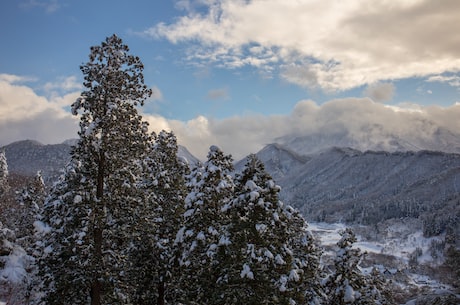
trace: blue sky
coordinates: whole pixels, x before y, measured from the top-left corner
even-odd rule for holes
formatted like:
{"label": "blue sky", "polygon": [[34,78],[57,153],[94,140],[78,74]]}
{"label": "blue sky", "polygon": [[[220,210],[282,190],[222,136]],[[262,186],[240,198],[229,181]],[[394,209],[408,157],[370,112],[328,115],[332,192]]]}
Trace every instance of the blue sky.
{"label": "blue sky", "polygon": [[[273,123],[271,119],[290,118],[303,103],[312,104],[318,109],[350,98],[371,101],[375,106],[420,113],[430,114],[433,107],[452,112],[460,100],[460,36],[458,29],[460,2],[444,0],[435,1],[411,0],[394,2],[353,0],[341,2],[330,0],[275,1],[183,0],[172,1],[70,0],[17,0],[0,3],[1,44],[0,53],[0,146],[25,137],[51,143],[76,135],[75,118],[70,118],[67,108],[78,95],[83,80],[78,66],[87,61],[90,46],[100,44],[108,35],[117,34],[143,62],[146,84],[154,88],[155,94],[142,110],[154,130],[165,128],[176,130],[179,138],[200,156],[204,154],[203,147],[216,142],[226,147],[237,156],[256,150],[289,130],[269,130],[284,123]],[[248,138],[251,142],[245,144],[239,137]],[[241,145],[248,148],[239,150],[232,148]],[[245,123],[243,131],[236,130]]]}

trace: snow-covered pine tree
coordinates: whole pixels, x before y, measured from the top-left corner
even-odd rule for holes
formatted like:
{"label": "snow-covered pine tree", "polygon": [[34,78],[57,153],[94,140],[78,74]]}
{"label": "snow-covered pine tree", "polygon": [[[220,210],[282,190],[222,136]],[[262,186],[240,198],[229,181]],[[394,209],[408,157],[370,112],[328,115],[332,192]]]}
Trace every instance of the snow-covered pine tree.
{"label": "snow-covered pine tree", "polygon": [[225,275],[221,281],[220,294],[222,299],[219,304],[304,304],[315,301],[316,294],[320,287],[318,273],[320,253],[306,227],[305,221],[296,210],[283,204],[279,199],[280,188],[274,182],[269,174],[265,171],[263,163],[254,155],[249,155],[246,166],[241,175],[236,176],[236,198],[225,208],[231,216],[232,221],[229,228],[231,243],[227,248],[227,258],[225,262]]}
{"label": "snow-covered pine tree", "polygon": [[7,300],[7,304],[15,305],[30,304],[31,298],[30,284],[32,283],[32,273],[35,268],[33,256],[32,258],[21,245],[16,237],[14,230],[7,228],[0,221],[0,300]]}
{"label": "snow-covered pine tree", "polygon": [[74,115],[80,114],[80,123],[79,140],[72,152],[73,173],[70,181],[64,180],[45,206],[45,220],[51,225],[54,240],[48,240],[47,249],[53,249],[44,259],[55,265],[47,271],[54,286],[48,293],[48,303],[90,303],[94,305],[106,304],[110,302],[121,302],[126,296],[122,289],[128,284],[123,281],[123,269],[125,262],[122,252],[130,242],[134,225],[140,216],[136,212],[136,207],[144,201],[141,192],[136,186],[142,170],[141,162],[150,143],[150,137],[147,132],[147,125],[138,113],[136,106],[141,105],[153,92],[144,85],[143,65],[138,57],[129,54],[129,49],[117,35],[111,35],[99,46],[92,46],[88,62],[80,67],[84,77],[84,85],[86,89],[72,105],[72,111]]}
{"label": "snow-covered pine tree", "polygon": [[221,209],[233,199],[234,184],[231,174],[233,167],[231,155],[226,155],[216,146],[211,146],[206,161],[201,168],[195,168],[190,175],[188,182],[190,191],[185,200],[184,224],[179,230],[176,237],[176,242],[181,252],[179,259],[181,270],[178,280],[180,284],[181,293],[176,295],[176,302],[181,302],[187,304],[219,304],[219,297],[218,282],[222,276],[221,263],[219,259],[225,256],[225,249],[230,242],[227,229],[229,220]]}
{"label": "snow-covered pine tree", "polygon": [[94,249],[91,233],[91,211],[88,207],[91,193],[87,191],[86,179],[82,174],[79,161],[71,161],[66,167],[64,172],[59,181],[55,184],[45,202],[42,214],[43,219],[40,223],[42,230],[41,239],[36,242],[40,250],[39,262],[39,276],[43,281],[43,304],[60,304],[70,302],[77,304],[86,304],[90,302],[88,291],[92,278],[92,273],[97,271],[92,261],[92,253]]}
{"label": "snow-covered pine tree", "polygon": [[8,179],[8,173],[9,175],[6,154],[4,149],[0,149],[0,196],[1,196],[7,192],[9,188]]}
{"label": "snow-covered pine tree", "polygon": [[[35,175],[32,181],[30,181],[26,187],[20,191],[17,200],[21,208],[21,215],[17,221],[18,225],[17,229],[19,233],[17,237],[33,240],[34,230],[34,224],[36,220],[38,220],[40,212],[43,207],[44,202],[46,197],[46,190],[42,175],[40,171]],[[32,245],[26,245],[22,245],[27,248]]]}
{"label": "snow-covered pine tree", "polygon": [[133,267],[130,271],[134,273],[136,285],[135,294],[133,301],[137,304],[165,304],[165,300],[172,294],[170,290],[174,288],[168,285],[177,272],[177,255],[174,243],[177,231],[179,230],[184,209],[184,201],[187,194],[187,188],[185,184],[185,177],[188,172],[188,166],[184,160],[179,159],[177,140],[173,132],[161,131],[155,138],[155,142],[148,158],[144,161],[146,166],[146,176],[141,186],[146,190],[146,199],[139,225],[139,238],[135,243],[131,254]]}
{"label": "snow-covered pine tree", "polygon": [[341,232],[341,238],[337,243],[338,249],[334,265],[336,270],[323,282],[328,296],[328,304],[335,304],[339,305],[350,304],[364,305],[379,304],[386,304],[385,300],[383,299],[379,290],[374,284],[376,283],[372,277],[367,275],[363,274],[359,267],[363,254],[359,248],[353,248],[353,244],[357,241],[355,234],[349,227]]}

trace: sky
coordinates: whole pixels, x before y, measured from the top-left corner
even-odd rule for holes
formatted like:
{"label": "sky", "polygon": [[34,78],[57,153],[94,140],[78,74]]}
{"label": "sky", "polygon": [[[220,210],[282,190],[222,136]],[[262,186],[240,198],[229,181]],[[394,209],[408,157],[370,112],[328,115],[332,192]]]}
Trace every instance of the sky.
{"label": "sky", "polygon": [[362,123],[378,121],[392,130],[418,128],[406,122],[425,120],[457,133],[460,128],[460,34],[457,27],[460,16],[460,1],[454,0],[374,0],[178,0],[165,1],[137,0],[133,1],[111,0],[9,0],[0,2],[0,146],[19,140],[31,139],[50,144],[77,137],[78,119],[70,114],[70,106],[82,90],[82,76],[79,67],[88,61],[90,47],[99,44],[113,34],[117,34],[143,62],[145,82],[155,92],[140,111],[150,124],[152,131],[173,130],[182,144],[198,157],[204,158],[210,145],[215,144],[238,159],[251,152],[256,152],[279,137],[293,132],[308,133],[340,121],[343,128]]}

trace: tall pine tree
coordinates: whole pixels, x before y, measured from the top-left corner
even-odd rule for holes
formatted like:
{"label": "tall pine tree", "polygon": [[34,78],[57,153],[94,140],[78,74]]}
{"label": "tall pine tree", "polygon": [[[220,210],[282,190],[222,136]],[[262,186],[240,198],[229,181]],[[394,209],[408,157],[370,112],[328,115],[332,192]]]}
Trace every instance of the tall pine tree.
{"label": "tall pine tree", "polygon": [[136,304],[165,304],[166,300],[171,298],[175,288],[170,282],[177,274],[177,253],[174,243],[177,232],[181,224],[182,215],[184,211],[184,201],[187,194],[187,189],[185,183],[185,177],[189,170],[186,162],[178,157],[178,148],[176,136],[171,132],[161,131],[155,138],[155,142],[148,156],[144,161],[146,167],[145,178],[140,186],[145,190],[146,196],[145,203],[142,207],[142,217],[138,225],[138,236],[131,252],[133,266],[130,270],[134,275],[136,285],[134,300]]}
{"label": "tall pine tree", "polygon": [[90,300],[91,305],[98,305],[123,300],[126,296],[124,289],[127,284],[123,282],[123,269],[125,265],[123,251],[129,243],[134,225],[140,216],[136,214],[136,208],[143,200],[141,192],[136,186],[141,176],[142,167],[140,160],[144,158],[150,139],[147,130],[147,123],[143,121],[137,110],[152,93],[144,83],[142,63],[138,57],[129,54],[129,49],[117,35],[111,35],[101,45],[91,47],[89,61],[80,67],[83,74],[85,90],[72,106],[72,113],[80,116],[79,140],[72,152],[72,168],[45,205],[45,215],[52,229],[53,240],[48,240],[47,249],[53,250],[44,258],[55,265],[47,271],[52,286],[47,295],[49,304],[76,303],[84,303]]}
{"label": "tall pine tree", "polygon": [[178,300],[186,304],[218,304],[219,297],[217,288],[222,278],[222,272],[219,258],[224,255],[226,246],[230,243],[227,229],[229,221],[221,209],[233,199],[234,184],[231,174],[233,167],[231,155],[225,155],[217,146],[211,146],[207,159],[202,168],[197,168],[192,171],[188,182],[190,189],[185,201],[184,223],[177,234],[176,241],[180,250],[179,264],[181,268],[178,280],[181,284],[182,293],[177,295]]}
{"label": "tall pine tree", "polygon": [[222,299],[220,304],[304,304],[308,302],[314,302],[319,288],[318,270],[320,253],[315,245],[312,237],[306,229],[306,224],[304,220],[296,210],[283,204],[279,199],[280,188],[274,182],[269,174],[265,171],[263,163],[254,155],[249,155],[244,171],[236,178],[236,198],[225,208],[231,216],[231,223],[229,227],[231,244],[227,248],[224,272],[224,280],[219,288]]}

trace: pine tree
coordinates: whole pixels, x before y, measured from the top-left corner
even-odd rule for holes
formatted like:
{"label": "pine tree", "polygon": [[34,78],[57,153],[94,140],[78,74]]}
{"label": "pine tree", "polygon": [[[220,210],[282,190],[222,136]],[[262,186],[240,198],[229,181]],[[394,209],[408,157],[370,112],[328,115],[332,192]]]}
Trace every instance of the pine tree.
{"label": "pine tree", "polygon": [[16,237],[15,230],[5,227],[1,221],[0,224],[0,299],[7,300],[7,304],[16,305],[29,303],[31,295],[30,290],[32,279],[31,274],[35,268],[33,257],[31,257],[21,245],[21,241]]}
{"label": "pine tree", "polygon": [[155,138],[155,142],[148,158],[144,161],[146,166],[146,177],[142,184],[147,196],[142,212],[143,218],[139,224],[139,240],[135,243],[131,256],[135,265],[132,269],[135,275],[137,285],[134,300],[137,304],[165,304],[165,300],[170,297],[172,287],[168,286],[169,282],[176,276],[175,272],[177,268],[176,253],[174,242],[181,223],[181,218],[184,211],[184,201],[187,194],[187,189],[185,183],[185,177],[188,172],[188,165],[177,156],[178,148],[176,136],[171,132],[161,131]]}
{"label": "pine tree", "polygon": [[225,155],[217,146],[211,146],[207,159],[202,168],[195,168],[190,175],[188,183],[190,191],[185,200],[184,224],[177,233],[176,240],[181,253],[179,260],[181,269],[178,281],[181,285],[182,294],[177,295],[178,300],[186,304],[217,304],[219,298],[217,286],[222,279],[222,272],[219,258],[225,256],[225,249],[230,242],[227,229],[229,221],[221,209],[233,199],[234,184],[231,174],[233,170],[232,159],[230,155]]}
{"label": "pine tree", "polygon": [[369,304],[386,304],[385,300],[383,299],[379,290],[377,284],[377,278],[363,274],[359,267],[363,254],[359,248],[353,248],[353,244],[357,241],[355,234],[350,228],[346,228],[341,234],[341,239],[337,242],[338,250],[334,265],[336,270],[328,277],[324,283],[328,297],[328,304]]}
{"label": "pine tree", "polygon": [[136,186],[141,176],[142,170],[141,163],[150,141],[150,137],[147,132],[147,123],[143,121],[137,110],[152,93],[144,84],[143,73],[143,66],[139,58],[129,54],[129,49],[117,35],[113,35],[99,46],[92,46],[88,62],[80,67],[84,77],[84,85],[86,89],[72,106],[73,115],[80,114],[80,123],[79,140],[72,152],[71,167],[61,183],[56,187],[45,205],[44,219],[52,227],[52,239],[48,239],[46,249],[52,249],[45,257],[42,266],[54,264],[54,267],[45,268],[50,286],[47,295],[48,304],[65,303],[89,303],[96,305],[125,301],[127,284],[123,280],[123,269],[126,263],[123,252],[130,243],[134,225],[141,216],[136,213],[137,206],[142,203],[143,197],[140,190]]}
{"label": "pine tree", "polygon": [[[25,188],[21,190],[17,199],[21,207],[21,215],[17,221],[18,225],[19,237],[25,238],[33,241],[34,229],[34,224],[36,220],[39,220],[40,216],[40,211],[43,207],[44,202],[46,197],[46,189],[40,170],[28,184]],[[31,245],[29,245],[23,245],[27,247]]]}
{"label": "pine tree", "polygon": [[35,242],[34,233],[35,221],[37,220],[39,209],[42,206],[45,195],[45,189],[43,181],[39,172],[35,178],[24,178],[20,180],[24,185],[22,190],[18,191],[14,189],[10,188],[8,180],[8,169],[4,150],[0,150],[0,192],[1,202],[0,241],[0,299],[7,299],[9,304],[34,304],[36,290],[33,288],[37,285],[36,276],[37,268],[34,257]]}
{"label": "pine tree", "polygon": [[8,173],[9,175],[6,154],[4,149],[1,149],[0,152],[0,196],[4,195],[8,190],[9,189],[8,178]]}
{"label": "pine tree", "polygon": [[222,299],[221,304],[303,304],[314,301],[319,287],[318,269],[320,253],[313,241],[312,237],[306,229],[306,223],[297,211],[290,207],[283,204],[279,199],[279,193],[280,189],[265,170],[263,164],[255,155],[251,155],[242,174],[237,177],[236,186],[236,198],[226,208],[231,216],[232,221],[229,229],[231,242],[227,250],[227,258],[225,262],[225,277],[220,288]]}

